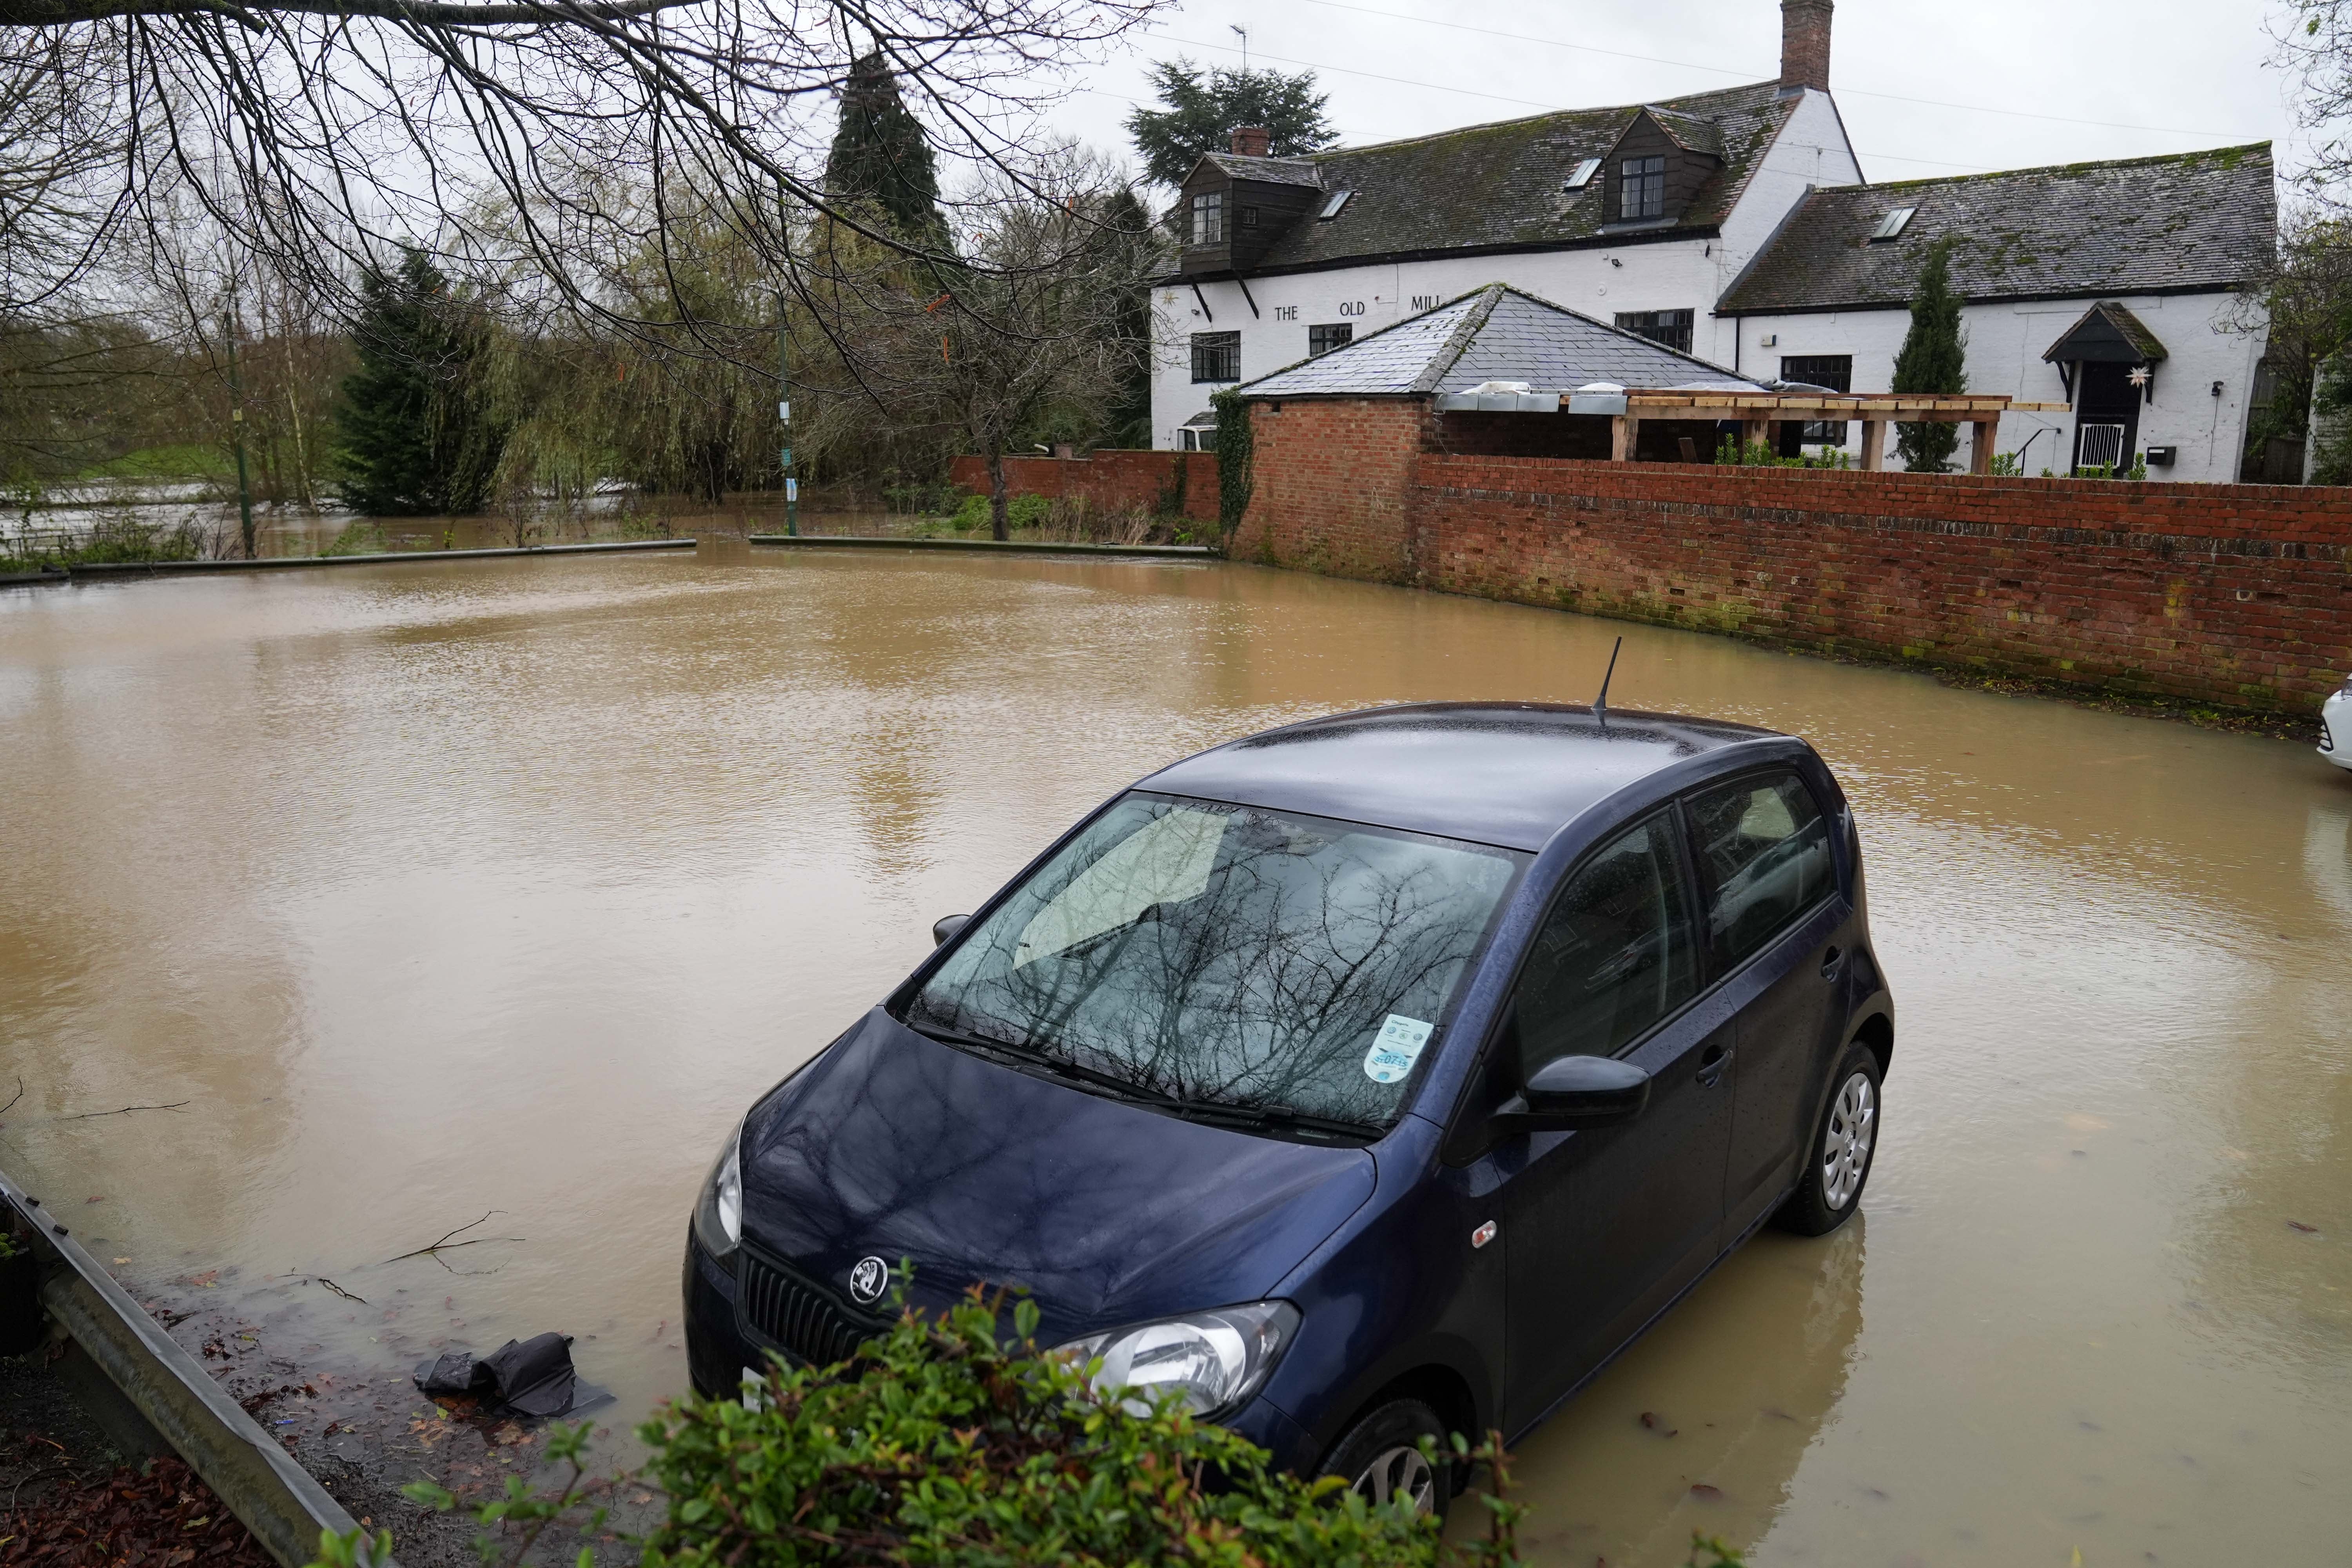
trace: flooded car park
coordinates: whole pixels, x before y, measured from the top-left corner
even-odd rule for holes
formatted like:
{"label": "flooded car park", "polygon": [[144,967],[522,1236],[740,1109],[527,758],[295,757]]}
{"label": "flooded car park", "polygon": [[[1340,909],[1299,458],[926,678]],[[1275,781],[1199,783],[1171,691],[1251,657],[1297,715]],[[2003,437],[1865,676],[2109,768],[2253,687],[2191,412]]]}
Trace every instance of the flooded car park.
{"label": "flooded car park", "polygon": [[[1759,1563],[2327,1560],[2340,1550],[2339,1468],[2352,1444],[2352,780],[2306,746],[1944,688],[1920,675],[1800,658],[1704,637],[1241,566],[866,555],[852,560],[710,548],[689,559],[450,563],[60,590],[0,600],[0,789],[11,825],[0,898],[0,1093],[5,1158],[74,1208],[126,1280],[285,1292],[323,1274],[368,1303],[310,1292],[316,1342],[399,1373],[438,1342],[568,1330],[582,1367],[633,1412],[686,1384],[677,1300],[681,1216],[741,1107],[847,1026],[929,953],[936,915],[972,908],[1110,790],[1210,743],[1328,710],[1409,700],[1587,700],[1620,633],[1612,705],[1702,713],[1802,734],[1835,769],[1864,827],[1875,950],[1902,1004],[1902,1043],[1864,1213],[1825,1243],[1761,1235],[1523,1447],[1529,1547],[1544,1562],[1678,1563],[1693,1527],[1751,1547]],[[480,1246],[386,1263],[493,1209]]]}

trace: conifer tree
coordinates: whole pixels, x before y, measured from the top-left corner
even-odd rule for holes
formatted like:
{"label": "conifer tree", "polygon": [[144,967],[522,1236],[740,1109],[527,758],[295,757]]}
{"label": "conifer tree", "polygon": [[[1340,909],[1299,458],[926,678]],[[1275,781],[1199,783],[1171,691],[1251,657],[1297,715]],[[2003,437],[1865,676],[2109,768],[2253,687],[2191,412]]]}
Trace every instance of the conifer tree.
{"label": "conifer tree", "polygon": [[1292,76],[1276,70],[1203,70],[1186,59],[1154,64],[1150,78],[1163,109],[1136,109],[1124,122],[1144,162],[1144,178],[1165,186],[1179,186],[1204,152],[1227,150],[1234,129],[1260,125],[1269,130],[1269,153],[1276,157],[1296,156],[1327,148],[1337,137],[1323,114],[1328,96],[1315,92],[1316,78],[1311,71]]}
{"label": "conifer tree", "polygon": [[343,383],[343,404],[338,411],[343,498],[365,514],[469,513],[479,510],[488,499],[504,441],[504,427],[493,416],[487,390],[488,332],[461,302],[453,299],[446,278],[421,252],[407,249],[397,270],[362,278],[361,308],[352,336],[360,368]]}
{"label": "conifer tree", "polygon": [[[1118,380],[1105,415],[1104,444],[1113,447],[1145,448],[1151,447],[1151,312],[1149,285],[1136,287],[1119,314],[1116,334],[1123,348],[1118,356]],[[1130,238],[1148,235],[1151,223],[1146,209],[1130,189],[1121,185],[1105,202],[1101,218],[1114,236]]]}
{"label": "conifer tree", "polygon": [[[1945,237],[1930,247],[1919,271],[1911,302],[1911,321],[1895,366],[1893,391],[1897,394],[1958,394],[1965,391],[1965,341],[1961,327],[1961,300],[1952,291],[1948,268],[1953,241]],[[1896,425],[1896,449],[1911,471],[1946,472],[1959,438],[1957,424],[1913,422]]]}
{"label": "conifer tree", "polygon": [[908,110],[885,57],[877,50],[854,62],[842,93],[840,118],[826,165],[826,188],[839,199],[873,201],[882,208],[903,239],[935,247],[944,246],[948,228],[939,205],[939,186],[934,156],[920,121]]}

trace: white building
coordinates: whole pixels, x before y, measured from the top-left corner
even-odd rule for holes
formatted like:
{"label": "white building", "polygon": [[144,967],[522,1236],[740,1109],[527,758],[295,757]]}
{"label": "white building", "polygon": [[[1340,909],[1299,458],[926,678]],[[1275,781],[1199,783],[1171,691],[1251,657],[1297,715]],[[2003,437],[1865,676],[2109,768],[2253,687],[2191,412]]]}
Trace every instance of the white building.
{"label": "white building", "polygon": [[[1828,86],[1831,0],[1786,0],[1780,79],[1654,104],[1568,111],[1298,158],[1265,157],[1262,132],[1236,132],[1236,152],[1205,155],[1181,188],[1186,243],[1155,298],[1160,342],[1152,409],[1156,446],[1196,445],[1213,392],[1297,363],[1497,279],[1757,378],[1864,392],[1888,389],[1917,269],[1929,247],[1948,237],[1968,342],[1969,391],[2076,405],[2072,413],[2008,415],[1997,444],[2028,472],[2147,458],[2153,478],[2235,479],[2264,342],[2260,316],[2234,290],[2267,268],[2274,247],[2275,205],[2269,146],[1872,187],[1864,179]],[[1805,441],[1843,444],[1846,429],[1806,426]]]}

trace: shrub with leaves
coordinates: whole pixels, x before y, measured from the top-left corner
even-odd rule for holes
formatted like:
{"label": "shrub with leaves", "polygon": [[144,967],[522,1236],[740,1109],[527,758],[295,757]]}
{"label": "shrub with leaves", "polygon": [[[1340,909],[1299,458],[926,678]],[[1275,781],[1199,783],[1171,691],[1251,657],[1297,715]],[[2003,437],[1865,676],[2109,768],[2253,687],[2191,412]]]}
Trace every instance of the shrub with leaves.
{"label": "shrub with leaves", "polygon": [[642,1429],[655,1454],[648,1468],[671,1496],[668,1520],[646,1544],[648,1568],[866,1562],[931,1564],[1188,1563],[1228,1565],[1428,1564],[1436,1552],[1434,1522],[1370,1504],[1334,1479],[1310,1484],[1271,1469],[1267,1455],[1238,1436],[1168,1405],[1149,1410],[1097,1396],[1079,1368],[1034,1351],[1035,1305],[1014,1306],[1015,1347],[999,1345],[999,1312],[974,1296],[935,1321],[908,1315],[869,1348],[872,1365],[860,1376],[781,1367],[772,1372],[756,1409],[723,1401],[682,1403]]}

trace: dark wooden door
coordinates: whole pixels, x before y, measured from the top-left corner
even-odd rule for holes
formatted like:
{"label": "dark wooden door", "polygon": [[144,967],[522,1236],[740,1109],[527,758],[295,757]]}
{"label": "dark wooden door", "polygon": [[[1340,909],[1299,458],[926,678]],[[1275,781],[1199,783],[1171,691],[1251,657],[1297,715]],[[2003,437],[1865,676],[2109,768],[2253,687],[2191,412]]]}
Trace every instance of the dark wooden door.
{"label": "dark wooden door", "polygon": [[2107,462],[2118,474],[2131,468],[2137,458],[2141,391],[2129,381],[2130,366],[2118,363],[2084,363],[2079,368],[2075,404],[2077,423],[2073,465],[2075,469]]}

